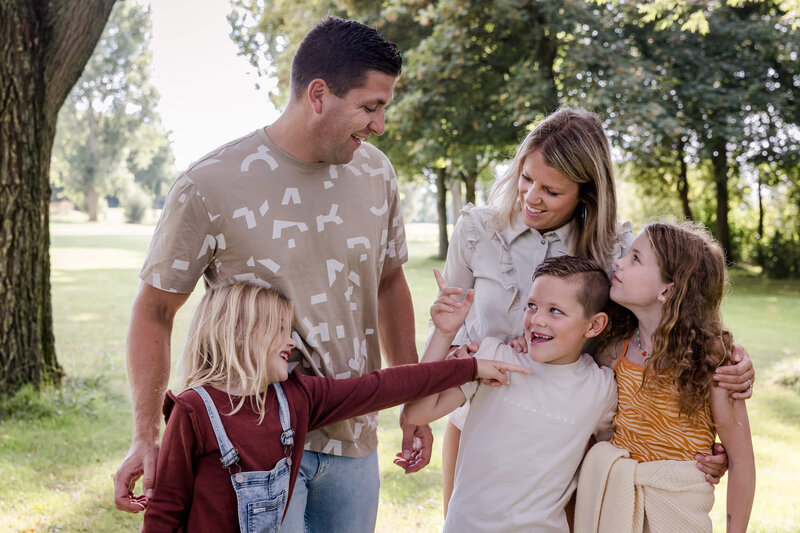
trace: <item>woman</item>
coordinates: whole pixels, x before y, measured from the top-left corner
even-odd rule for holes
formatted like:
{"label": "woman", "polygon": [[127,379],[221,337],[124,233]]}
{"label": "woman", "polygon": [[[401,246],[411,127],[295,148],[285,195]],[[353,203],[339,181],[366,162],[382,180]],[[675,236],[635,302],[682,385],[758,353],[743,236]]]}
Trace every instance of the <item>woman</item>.
{"label": "woman", "polygon": [[[484,207],[466,206],[454,228],[443,274],[448,286],[476,289],[473,308],[454,342],[460,346],[489,336],[511,341],[523,333],[522,310],[533,272],[539,263],[549,257],[567,254],[590,258],[604,267],[611,278],[615,260],[624,254],[634,237],[630,223],[618,225],[612,162],[607,138],[597,115],[580,109],[561,108],[538,124],[524,139],[507,171],[496,181],[491,190],[488,205]],[[467,404],[452,414],[445,430],[442,449],[444,510],[445,515],[453,484],[460,432],[468,407]],[[750,360],[745,351],[737,348],[732,357],[740,364],[719,369],[717,378],[722,387],[735,391],[735,397],[750,398],[754,374]],[[716,481],[720,469],[713,467],[714,459],[706,455],[697,466]]]}

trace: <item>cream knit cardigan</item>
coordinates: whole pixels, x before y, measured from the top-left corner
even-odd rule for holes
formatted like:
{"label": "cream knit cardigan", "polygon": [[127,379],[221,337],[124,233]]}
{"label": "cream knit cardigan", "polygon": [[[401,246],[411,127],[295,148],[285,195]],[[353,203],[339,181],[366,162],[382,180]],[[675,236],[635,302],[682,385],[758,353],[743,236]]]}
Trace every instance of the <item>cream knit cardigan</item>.
{"label": "cream knit cardigan", "polygon": [[575,516],[575,533],[685,533],[704,533],[713,531],[709,513],[714,504],[713,486],[705,480],[703,473],[696,468],[694,461],[682,461],[666,460],[640,463],[629,458],[629,453],[606,442],[599,442],[587,453],[580,471]]}

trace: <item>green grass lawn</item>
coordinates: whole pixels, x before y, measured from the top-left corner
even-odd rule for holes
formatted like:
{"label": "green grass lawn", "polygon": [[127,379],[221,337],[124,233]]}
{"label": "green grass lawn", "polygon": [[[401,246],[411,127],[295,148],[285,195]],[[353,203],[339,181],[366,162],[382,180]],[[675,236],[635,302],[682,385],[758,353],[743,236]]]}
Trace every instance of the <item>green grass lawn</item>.
{"label": "green grass lawn", "polygon": [[[0,531],[139,531],[142,518],[114,510],[111,478],[129,446],[132,424],[125,372],[124,343],[130,307],[139,283],[138,276],[153,226],[64,222],[52,225],[52,271],[53,301],[58,357],[68,376],[62,389],[39,396],[28,392],[2,404],[0,415]],[[758,486],[750,531],[759,532],[800,531],[800,516],[796,484],[800,477],[800,394],[769,384],[769,375],[777,363],[800,358],[800,282],[775,282],[736,272],[724,309],[725,317],[737,340],[747,347],[759,371],[755,398],[748,402],[758,470]],[[440,494],[441,464],[437,443],[431,465],[422,472],[407,476],[391,462],[399,448],[398,408],[381,413],[380,448],[382,483],[378,532],[437,532],[442,525]],[[408,228],[410,260],[405,269],[415,303],[418,346],[425,340],[427,311],[436,290],[431,268],[442,263],[430,257],[436,252],[436,227],[411,224]],[[180,351],[189,318],[200,296],[197,290],[177,317],[173,340],[173,353]],[[724,482],[717,490],[717,503],[713,515],[716,531],[724,531]],[[444,423],[434,423],[434,433],[439,442]]]}

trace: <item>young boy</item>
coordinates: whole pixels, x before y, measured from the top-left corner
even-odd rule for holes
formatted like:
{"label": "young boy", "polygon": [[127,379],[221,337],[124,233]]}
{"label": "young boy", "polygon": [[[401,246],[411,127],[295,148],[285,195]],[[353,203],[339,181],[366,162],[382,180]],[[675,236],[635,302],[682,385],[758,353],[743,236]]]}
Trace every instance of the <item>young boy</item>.
{"label": "young boy", "polygon": [[[514,376],[508,387],[496,388],[473,382],[406,405],[405,413],[410,423],[427,423],[448,413],[470,398],[470,409],[462,432],[454,485],[443,532],[500,531],[569,532],[564,508],[575,489],[577,471],[592,435],[599,440],[608,440],[613,432],[612,423],[617,403],[617,393],[612,370],[597,366],[591,356],[581,353],[586,341],[601,334],[608,321],[608,315],[603,311],[608,303],[609,280],[602,268],[587,260],[568,255],[545,260],[535,271],[524,318],[525,337],[529,353],[521,353],[493,338],[484,339],[475,357],[515,363],[531,371],[529,375]],[[444,360],[456,333],[468,314],[475,294],[470,289],[461,303],[456,298],[462,289],[447,286],[439,271],[434,271],[441,293],[430,309],[435,329],[423,358],[423,362]]]}

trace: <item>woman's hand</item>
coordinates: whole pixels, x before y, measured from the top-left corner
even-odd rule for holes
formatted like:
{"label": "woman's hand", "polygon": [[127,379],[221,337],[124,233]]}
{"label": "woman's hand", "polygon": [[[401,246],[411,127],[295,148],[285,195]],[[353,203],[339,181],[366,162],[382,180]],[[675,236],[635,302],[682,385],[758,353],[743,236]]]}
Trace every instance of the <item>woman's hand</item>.
{"label": "woman's hand", "polygon": [[463,302],[458,301],[457,295],[464,293],[463,289],[456,287],[450,287],[444,279],[438,269],[434,268],[434,274],[440,291],[439,295],[430,308],[430,313],[434,326],[441,332],[445,334],[455,334],[464,322],[468,314],[474,299],[474,288],[467,291]]}
{"label": "woman's hand", "polygon": [[755,374],[753,365],[748,353],[742,346],[734,344],[732,349],[731,358],[735,364],[721,367],[717,369],[713,377],[719,387],[731,391],[731,398],[747,400],[753,395],[753,383],[755,379]]}

